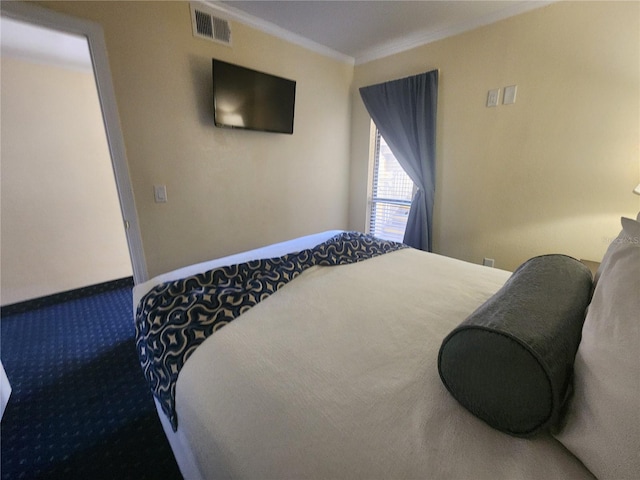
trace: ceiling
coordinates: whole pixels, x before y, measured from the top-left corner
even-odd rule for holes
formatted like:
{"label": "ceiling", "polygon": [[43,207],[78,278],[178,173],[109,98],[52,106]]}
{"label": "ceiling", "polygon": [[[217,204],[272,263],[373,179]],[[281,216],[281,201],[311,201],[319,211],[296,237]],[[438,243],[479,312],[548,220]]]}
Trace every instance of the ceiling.
{"label": "ceiling", "polygon": [[400,0],[356,1],[317,0],[259,1],[232,0],[228,1],[208,1],[207,3],[229,14],[235,19],[302,45],[346,61],[358,64],[405,50],[503,19],[551,3],[547,1],[500,0],[496,1],[474,0],[433,1],[429,0],[407,1]]}

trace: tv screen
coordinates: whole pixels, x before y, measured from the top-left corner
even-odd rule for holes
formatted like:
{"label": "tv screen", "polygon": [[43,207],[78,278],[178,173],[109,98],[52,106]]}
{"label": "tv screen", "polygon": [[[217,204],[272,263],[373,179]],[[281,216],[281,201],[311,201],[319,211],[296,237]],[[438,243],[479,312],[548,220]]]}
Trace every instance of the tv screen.
{"label": "tv screen", "polygon": [[212,60],[213,82],[214,119],[216,126],[292,134],[293,128],[296,82],[215,59]]}

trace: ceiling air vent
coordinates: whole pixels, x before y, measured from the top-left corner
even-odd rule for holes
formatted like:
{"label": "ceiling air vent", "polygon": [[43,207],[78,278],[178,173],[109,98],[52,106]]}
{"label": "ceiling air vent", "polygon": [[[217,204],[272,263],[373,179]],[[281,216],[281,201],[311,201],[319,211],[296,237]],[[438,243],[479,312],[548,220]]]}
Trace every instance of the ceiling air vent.
{"label": "ceiling air vent", "polygon": [[205,5],[192,2],[190,3],[191,11],[193,35],[196,37],[203,38],[230,46],[231,44],[231,29],[229,21],[218,16],[216,12],[209,8]]}

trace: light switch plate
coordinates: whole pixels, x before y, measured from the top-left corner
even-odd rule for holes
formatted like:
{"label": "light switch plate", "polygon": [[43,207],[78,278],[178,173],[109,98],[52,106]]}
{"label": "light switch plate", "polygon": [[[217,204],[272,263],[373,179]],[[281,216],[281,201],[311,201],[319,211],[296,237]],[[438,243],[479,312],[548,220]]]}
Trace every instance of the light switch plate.
{"label": "light switch plate", "polygon": [[505,87],[504,86],[503,104],[507,105],[508,104],[514,104],[516,100],[517,85],[513,85]]}
{"label": "light switch plate", "polygon": [[167,195],[166,186],[164,185],[154,185],[154,199],[156,203],[166,203],[167,201]]}
{"label": "light switch plate", "polygon": [[488,91],[486,107],[494,107],[498,105],[498,102],[500,89],[493,89]]}

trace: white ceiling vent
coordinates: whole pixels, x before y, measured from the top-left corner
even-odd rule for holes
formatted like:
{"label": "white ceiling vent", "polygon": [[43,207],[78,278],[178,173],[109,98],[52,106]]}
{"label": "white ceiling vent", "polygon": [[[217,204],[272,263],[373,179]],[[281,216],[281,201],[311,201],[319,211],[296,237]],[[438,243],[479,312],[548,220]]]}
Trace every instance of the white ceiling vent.
{"label": "white ceiling vent", "polygon": [[190,3],[191,12],[193,35],[196,37],[203,38],[230,46],[231,44],[231,27],[229,21],[220,17],[216,11],[206,5],[195,2]]}

